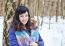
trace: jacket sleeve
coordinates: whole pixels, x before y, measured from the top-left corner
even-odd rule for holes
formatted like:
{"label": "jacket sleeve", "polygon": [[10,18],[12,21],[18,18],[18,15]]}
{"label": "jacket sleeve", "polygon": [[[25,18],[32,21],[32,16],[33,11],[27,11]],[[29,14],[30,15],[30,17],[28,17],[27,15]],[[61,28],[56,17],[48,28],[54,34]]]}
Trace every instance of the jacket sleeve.
{"label": "jacket sleeve", "polygon": [[8,38],[9,42],[9,46],[19,46],[16,38],[14,28],[12,26],[9,30],[9,34]]}
{"label": "jacket sleeve", "polygon": [[44,46],[44,43],[40,35],[39,33],[39,35],[38,46]]}

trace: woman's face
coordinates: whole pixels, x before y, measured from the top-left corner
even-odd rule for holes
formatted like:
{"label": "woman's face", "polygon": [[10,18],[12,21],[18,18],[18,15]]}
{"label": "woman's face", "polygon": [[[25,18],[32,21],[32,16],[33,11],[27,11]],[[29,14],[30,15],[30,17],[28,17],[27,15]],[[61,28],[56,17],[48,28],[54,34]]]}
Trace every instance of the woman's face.
{"label": "woman's face", "polygon": [[24,26],[27,22],[29,18],[27,10],[25,13],[19,15],[19,18],[20,22],[24,24]]}

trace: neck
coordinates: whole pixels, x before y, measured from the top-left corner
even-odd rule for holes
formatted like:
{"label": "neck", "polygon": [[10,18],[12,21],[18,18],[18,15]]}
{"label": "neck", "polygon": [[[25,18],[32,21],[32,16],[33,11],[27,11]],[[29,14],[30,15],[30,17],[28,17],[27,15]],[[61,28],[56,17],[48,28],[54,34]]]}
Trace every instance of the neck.
{"label": "neck", "polygon": [[26,26],[24,24],[24,29],[26,29]]}

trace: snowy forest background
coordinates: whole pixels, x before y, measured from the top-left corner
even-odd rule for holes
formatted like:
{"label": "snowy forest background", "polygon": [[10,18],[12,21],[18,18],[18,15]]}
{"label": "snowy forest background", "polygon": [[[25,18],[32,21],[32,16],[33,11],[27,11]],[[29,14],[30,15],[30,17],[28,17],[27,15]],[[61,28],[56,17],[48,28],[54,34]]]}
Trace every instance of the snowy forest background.
{"label": "snowy forest background", "polygon": [[31,17],[35,18],[35,19],[37,22],[37,24],[39,28],[39,32],[44,41],[45,45],[46,46],[65,46],[65,27],[64,29],[65,25],[65,0],[0,0],[0,38],[1,36],[0,41],[2,41],[0,44],[2,46],[8,46],[8,30],[10,25],[8,23],[7,25],[7,20],[8,20],[14,16],[15,10],[19,5],[24,5],[28,7],[29,8]]}

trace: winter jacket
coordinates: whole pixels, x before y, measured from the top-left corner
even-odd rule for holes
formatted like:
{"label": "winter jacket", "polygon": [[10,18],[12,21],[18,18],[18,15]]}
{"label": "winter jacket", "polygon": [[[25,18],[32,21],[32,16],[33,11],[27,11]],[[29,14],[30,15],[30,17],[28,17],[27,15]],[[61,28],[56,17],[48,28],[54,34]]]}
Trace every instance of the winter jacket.
{"label": "winter jacket", "polygon": [[[16,35],[16,31],[15,30],[13,27],[10,27],[9,32],[9,37],[8,35],[9,42],[9,46],[19,46]],[[39,33],[38,42],[37,41],[38,45],[39,46],[44,46],[44,43]],[[34,34],[36,34],[35,32]],[[33,36],[33,35],[32,34],[32,36]]]}

